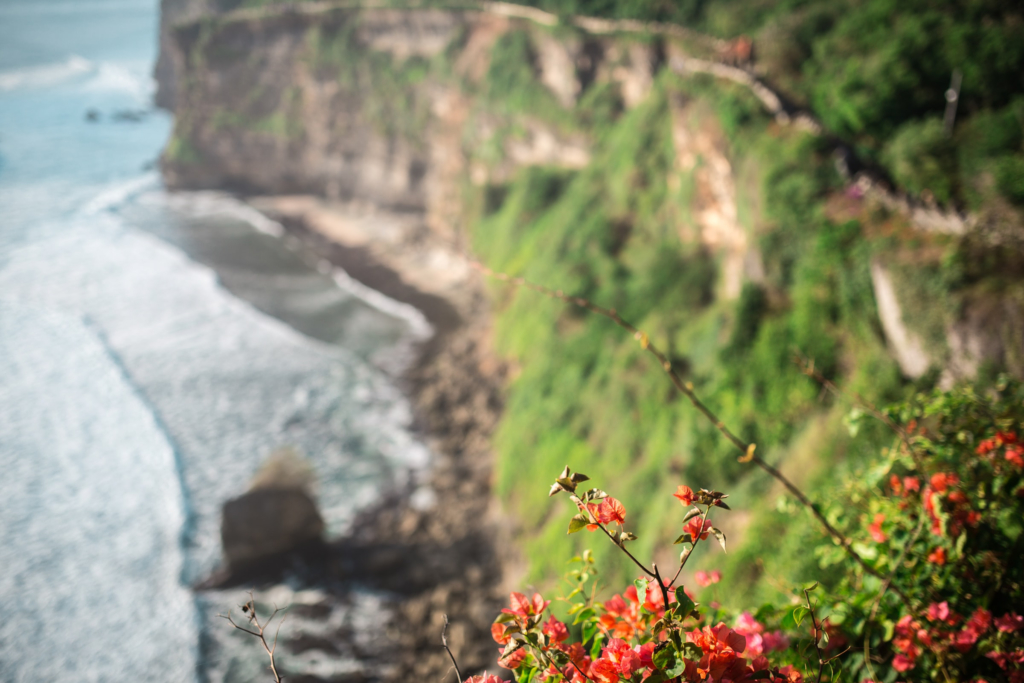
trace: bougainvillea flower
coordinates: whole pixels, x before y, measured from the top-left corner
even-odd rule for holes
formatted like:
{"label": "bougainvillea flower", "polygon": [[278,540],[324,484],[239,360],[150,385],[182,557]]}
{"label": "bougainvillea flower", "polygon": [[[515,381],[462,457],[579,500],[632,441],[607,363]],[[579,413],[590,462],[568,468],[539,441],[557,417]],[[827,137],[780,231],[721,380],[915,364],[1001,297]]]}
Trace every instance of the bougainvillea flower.
{"label": "bougainvillea flower", "polygon": [[617,683],[619,679],[618,671],[614,663],[609,660],[602,657],[593,662],[590,667],[589,676],[597,683]]}
{"label": "bougainvillea flower", "polygon": [[908,493],[920,491],[920,482],[918,478],[912,476],[908,476],[903,478],[903,484],[906,489]]}
{"label": "bougainvillea flower", "polygon": [[899,672],[904,672],[914,667],[915,663],[913,659],[903,654],[897,654],[893,660],[893,668]]}
{"label": "bougainvillea flower", "polygon": [[935,473],[930,479],[931,488],[938,493],[943,493],[949,488],[959,483],[959,477],[953,473]]}
{"label": "bougainvillea flower", "polygon": [[995,439],[997,445],[1012,444],[1016,444],[1018,440],[1016,434],[1013,432],[997,432]]}
{"label": "bougainvillea flower", "polygon": [[1005,455],[1005,459],[1018,467],[1024,467],[1024,449],[1020,446],[1014,446],[1006,449]]}
{"label": "bougainvillea flower", "polygon": [[604,524],[615,523],[622,524],[625,520],[625,516],[626,512],[624,506],[617,499],[610,497],[606,497],[599,505],[597,509],[597,516],[600,522]]}
{"label": "bougainvillea flower", "polygon": [[702,587],[707,587],[713,584],[719,583],[722,577],[721,572],[717,570],[710,572],[700,570],[695,573],[695,581]]}
{"label": "bougainvillea flower", "polygon": [[896,474],[892,474],[890,478],[890,487],[894,495],[898,495],[902,493],[903,487],[902,483],[900,479]]}
{"label": "bougainvillea flower", "polygon": [[557,619],[553,615],[549,617],[548,621],[544,623],[542,631],[553,643],[561,643],[568,639],[569,635],[566,625]]}
{"label": "bougainvillea flower", "polygon": [[693,504],[694,494],[690,487],[683,485],[679,485],[676,492],[672,495],[679,500],[684,507],[688,507]]}
{"label": "bougainvillea flower", "polygon": [[795,669],[794,665],[786,665],[778,669],[777,673],[780,674],[787,683],[803,683],[803,676],[801,672]]}
{"label": "bougainvillea flower", "polygon": [[492,638],[500,645],[505,645],[509,642],[510,638],[506,633],[506,627],[504,624],[494,623],[491,627]]}
{"label": "bougainvillea flower", "polygon": [[950,613],[949,606],[947,601],[942,601],[944,602],[930,604],[927,611],[927,615],[930,620],[937,621],[944,621],[948,618]]}
{"label": "bougainvillea flower", "polygon": [[711,528],[710,523],[706,523],[701,517],[694,517],[685,524],[683,528],[684,533],[689,533],[694,540],[698,539],[702,540],[706,539]]}
{"label": "bougainvillea flower", "polygon": [[871,536],[877,543],[882,543],[886,541],[888,537],[881,529],[881,525],[885,520],[885,514],[879,513],[875,515],[873,523],[869,525],[868,529]]}
{"label": "bougainvillea flower", "polygon": [[606,659],[614,664],[619,674],[624,678],[629,678],[644,665],[639,654],[624,641],[613,637],[609,642],[602,650],[602,659]]}
{"label": "bougainvillea flower", "polygon": [[979,607],[972,615],[965,628],[969,629],[980,635],[986,632],[992,626],[992,616],[990,611]]}
{"label": "bougainvillea flower", "polygon": [[928,562],[942,567],[946,562],[946,551],[944,547],[938,547],[929,554],[927,558]]}
{"label": "bougainvillea flower", "polygon": [[995,619],[994,622],[997,628],[1001,632],[1013,632],[1024,628],[1024,616],[1019,615],[1011,612]]}
{"label": "bougainvillea flower", "polygon": [[497,663],[504,668],[511,669],[515,669],[521,666],[526,657],[526,651],[524,648],[520,648],[505,656],[499,657],[498,662]]}
{"label": "bougainvillea flower", "polygon": [[492,674],[484,674],[472,676],[466,679],[465,683],[506,683],[499,677]]}
{"label": "bougainvillea flower", "polygon": [[961,653],[965,653],[970,650],[977,641],[979,637],[975,631],[969,628],[965,628],[955,633],[952,639],[953,646]]}
{"label": "bougainvillea flower", "polygon": [[532,601],[523,594],[514,591],[510,596],[510,608],[504,608],[501,612],[523,617],[537,616],[542,613],[550,603],[550,601],[545,601],[538,592],[533,595]]}

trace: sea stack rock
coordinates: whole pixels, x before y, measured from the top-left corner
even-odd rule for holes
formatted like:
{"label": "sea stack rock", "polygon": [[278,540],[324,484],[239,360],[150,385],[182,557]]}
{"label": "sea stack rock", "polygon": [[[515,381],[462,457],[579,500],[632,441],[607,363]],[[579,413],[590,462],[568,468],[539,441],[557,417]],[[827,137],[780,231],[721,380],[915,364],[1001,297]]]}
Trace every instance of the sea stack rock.
{"label": "sea stack rock", "polygon": [[223,504],[221,532],[224,556],[230,571],[252,568],[262,561],[281,556],[286,553],[311,547],[321,543],[325,526],[311,494],[312,477],[310,467],[293,451],[278,451],[272,455],[257,474],[248,493]]}

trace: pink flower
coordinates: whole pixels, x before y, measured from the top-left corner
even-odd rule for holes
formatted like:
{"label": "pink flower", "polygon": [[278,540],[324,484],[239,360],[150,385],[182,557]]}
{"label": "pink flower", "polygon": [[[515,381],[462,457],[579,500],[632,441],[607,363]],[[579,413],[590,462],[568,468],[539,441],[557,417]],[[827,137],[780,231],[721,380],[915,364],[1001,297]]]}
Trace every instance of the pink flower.
{"label": "pink flower", "polygon": [[763,641],[763,647],[765,653],[769,652],[785,650],[789,648],[790,642],[787,636],[779,630],[774,632],[764,633],[762,637]]}
{"label": "pink flower", "polygon": [[946,551],[944,547],[938,547],[928,555],[927,560],[931,563],[942,567],[946,562]]}
{"label": "pink flower", "polygon": [[930,620],[937,621],[945,621],[948,617],[950,612],[947,600],[940,603],[932,603],[928,608],[927,615]]}
{"label": "pink flower", "polygon": [[709,573],[702,570],[700,570],[695,573],[695,581],[702,587],[707,587],[713,584],[720,582],[722,576],[720,571],[716,570]]}
{"label": "pink flower", "polygon": [[903,654],[897,654],[893,660],[893,668],[900,672],[904,672],[914,667],[915,663],[914,660]]}

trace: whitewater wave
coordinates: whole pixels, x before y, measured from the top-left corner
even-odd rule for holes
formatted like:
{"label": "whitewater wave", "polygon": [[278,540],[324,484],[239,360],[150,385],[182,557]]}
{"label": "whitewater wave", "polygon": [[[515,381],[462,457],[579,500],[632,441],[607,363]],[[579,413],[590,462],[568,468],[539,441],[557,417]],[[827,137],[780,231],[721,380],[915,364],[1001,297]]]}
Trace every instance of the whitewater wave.
{"label": "whitewater wave", "polygon": [[0,91],[9,91],[25,88],[40,88],[49,87],[80,78],[96,71],[96,65],[89,60],[77,55],[71,55],[64,61],[59,63],[34,66],[0,72]]}
{"label": "whitewater wave", "polygon": [[131,67],[137,65],[127,65],[110,62],[100,62],[92,72],[92,77],[82,83],[83,90],[90,92],[114,92],[126,94],[137,100],[140,104],[149,102],[155,90],[155,81],[145,73],[143,69]]}
{"label": "whitewater wave", "polygon": [[69,55],[63,62],[37,65],[4,71],[0,71],[0,91],[6,92],[27,89],[40,89],[69,84],[76,85],[87,93],[118,93],[127,95],[142,105],[149,102],[155,89],[155,82],[146,72],[146,64],[124,64],[113,62],[95,62],[78,55]]}
{"label": "whitewater wave", "polygon": [[96,196],[83,206],[79,212],[81,216],[86,217],[93,216],[114,210],[132,198],[148,190],[152,190],[160,185],[161,181],[157,172],[152,171],[135,178],[113,185]]}
{"label": "whitewater wave", "polygon": [[[286,232],[283,226],[242,201],[223,193],[207,191],[168,194],[166,200],[168,204],[183,213],[195,218],[222,216],[235,218],[249,224],[259,232],[278,238],[284,237]],[[381,312],[404,321],[408,324],[413,345],[428,339],[434,334],[434,328],[420,310],[410,305],[391,298],[353,279],[343,269],[335,267],[322,260],[317,266],[321,273],[330,275],[339,288]],[[400,354],[403,360],[395,366],[407,365],[412,348]]]}

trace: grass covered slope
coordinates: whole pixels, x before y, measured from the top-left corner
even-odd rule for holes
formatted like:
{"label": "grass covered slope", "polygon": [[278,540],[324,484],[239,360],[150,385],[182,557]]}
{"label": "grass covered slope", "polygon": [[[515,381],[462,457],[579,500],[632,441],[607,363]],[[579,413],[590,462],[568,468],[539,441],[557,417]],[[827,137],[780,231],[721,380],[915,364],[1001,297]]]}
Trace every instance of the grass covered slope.
{"label": "grass covered slope", "polygon": [[[915,384],[905,382],[886,348],[872,289],[871,259],[903,252],[921,255],[917,269],[936,273],[933,305],[957,307],[966,290],[951,274],[962,243],[949,237],[916,235],[898,218],[847,207],[839,179],[820,139],[774,125],[748,93],[699,76],[684,80],[664,72],[644,104],[591,130],[596,142],[592,163],[580,171],[526,168],[507,186],[479,189],[472,235],[474,248],[487,265],[613,308],[666,350],[718,416],[819,499],[888,436],[879,428],[853,442],[843,421],[851,406],[833,404],[793,363],[794,352],[805,354],[824,375],[875,403],[892,401],[937,381],[937,369]],[[816,557],[802,549],[823,536],[808,515],[788,502],[761,471],[737,462],[736,453],[671,386],[660,369],[630,336],[607,320],[541,297],[532,291],[495,284],[497,346],[518,364],[498,438],[498,490],[522,521],[524,553],[531,561],[528,580],[541,581],[562,574],[573,552],[590,543],[601,560],[615,549],[579,534],[567,543],[564,518],[547,497],[547,484],[564,464],[586,472],[626,505],[639,557],[660,553],[663,565],[675,562],[670,543],[680,530],[663,525],[677,502],[669,495],[677,482],[729,491],[738,513],[725,528],[739,540],[725,557],[712,556],[705,566],[728,569],[719,599],[733,604],[772,596],[795,580],[825,578]],[[738,216],[760,267],[748,268],[739,297],[723,293],[725,254],[702,243],[695,222],[695,173],[708,159],[698,158],[693,169],[681,166],[672,134],[681,107],[691,127],[720,128],[735,177]],[[613,583],[630,572],[617,561],[605,564]]]}

